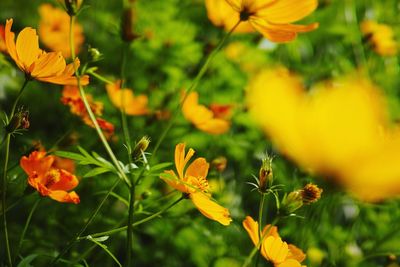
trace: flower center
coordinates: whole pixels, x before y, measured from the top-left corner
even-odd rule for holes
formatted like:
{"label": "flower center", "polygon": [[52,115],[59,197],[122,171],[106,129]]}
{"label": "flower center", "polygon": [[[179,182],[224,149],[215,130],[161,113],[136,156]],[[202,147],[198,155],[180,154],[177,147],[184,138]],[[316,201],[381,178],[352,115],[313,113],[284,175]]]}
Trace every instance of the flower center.
{"label": "flower center", "polygon": [[60,174],[58,170],[54,169],[52,169],[46,173],[45,180],[45,184],[44,182],[45,187],[49,188],[56,183],[60,181]]}
{"label": "flower center", "polygon": [[250,17],[250,16],[254,15],[254,12],[250,11],[250,8],[246,6],[245,5],[240,13],[240,20],[243,21],[247,21]]}

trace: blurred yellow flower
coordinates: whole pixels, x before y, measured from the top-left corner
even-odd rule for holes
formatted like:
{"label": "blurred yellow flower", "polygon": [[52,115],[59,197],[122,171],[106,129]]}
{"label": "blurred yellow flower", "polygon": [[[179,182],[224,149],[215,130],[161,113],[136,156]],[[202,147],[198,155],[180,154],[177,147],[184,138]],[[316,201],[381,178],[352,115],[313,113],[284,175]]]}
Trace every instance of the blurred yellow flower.
{"label": "blurred yellow flower", "polygon": [[[61,52],[64,57],[68,59],[71,55],[70,44],[70,17],[64,10],[56,8],[49,4],[43,4],[39,6],[40,21],[38,31],[40,39],[44,45],[52,51],[57,52]],[[74,37],[75,53],[78,54],[82,45],[84,41],[83,29],[81,25],[75,22],[74,29]]]}
{"label": "blurred yellow flower", "polygon": [[[13,19],[6,20],[5,32],[6,44],[8,52],[17,65],[28,77],[44,82],[65,85],[77,85],[77,80],[74,74],[74,66],[79,67],[80,63],[77,58],[74,63],[66,65],[65,59],[63,57],[60,52],[51,52],[47,53],[39,48],[39,42],[36,30],[29,27],[24,28],[19,34],[15,43],[15,34],[11,30]],[[86,86],[89,82],[89,78],[86,74],[81,77],[81,84]]]}
{"label": "blurred yellow flower", "polygon": [[186,155],[185,153],[185,144],[181,143],[175,146],[175,165],[177,174],[172,170],[167,170],[164,174],[160,176],[166,183],[175,189],[187,195],[191,199],[193,203],[202,214],[209,219],[214,220],[226,226],[229,225],[232,220],[229,213],[229,210],[221,206],[212,200],[209,192],[209,185],[206,177],[207,177],[209,167],[209,163],[203,158],[197,158],[185,169],[186,165],[195,153],[194,149],[190,149]]}
{"label": "blurred yellow flower", "polygon": [[387,25],[378,23],[374,21],[366,20],[361,23],[361,30],[365,37],[371,44],[376,53],[383,56],[393,56],[397,54],[398,50],[398,45],[394,38],[394,33],[391,27]]}
{"label": "blurred yellow flower", "polygon": [[230,127],[230,122],[226,119],[229,115],[230,109],[230,105],[220,105],[214,104],[207,108],[206,106],[198,104],[198,97],[199,97],[197,92],[191,92],[186,98],[182,106],[182,111],[184,116],[187,120],[191,122],[199,129],[205,132],[212,134],[222,134],[228,131]]}
{"label": "blurred yellow flower", "polygon": [[327,83],[318,86],[309,93],[305,91],[299,78],[292,75],[285,69],[263,71],[251,81],[248,87],[248,103],[250,111],[273,141],[282,152],[308,171],[333,178],[360,198],[369,201],[377,201],[400,193],[400,166],[397,161],[400,154],[400,132],[391,126],[387,113],[384,99],[377,89],[368,81],[359,77],[355,77]]}
{"label": "blurred yellow flower", "polygon": [[[301,263],[306,257],[302,250],[291,244],[288,244],[281,239],[278,233],[278,230],[276,226],[266,225],[263,229],[262,234],[263,238],[260,249],[261,254],[264,258],[273,263],[274,267],[302,267]],[[249,235],[254,245],[257,246],[260,241],[259,227],[258,222],[254,221],[253,217],[246,216],[245,220],[241,223]]]}
{"label": "blurred yellow flower", "polygon": [[237,23],[241,21],[236,31],[241,32],[249,32],[255,30],[259,32],[266,38],[274,42],[289,42],[296,38],[298,33],[312,31],[318,27],[318,23],[313,23],[309,25],[296,25],[292,23],[302,19],[310,14],[317,8],[318,2],[317,0],[252,0],[206,0],[206,4],[208,16],[213,23],[218,26],[222,26],[229,31]]}
{"label": "blurred yellow flower", "polygon": [[133,91],[127,88],[122,89],[120,88],[121,82],[120,80],[112,84],[107,84],[106,89],[109,97],[114,106],[121,109],[124,105],[126,115],[144,115],[149,113],[148,106],[147,108],[148,98],[146,95],[142,95],[134,96]]}

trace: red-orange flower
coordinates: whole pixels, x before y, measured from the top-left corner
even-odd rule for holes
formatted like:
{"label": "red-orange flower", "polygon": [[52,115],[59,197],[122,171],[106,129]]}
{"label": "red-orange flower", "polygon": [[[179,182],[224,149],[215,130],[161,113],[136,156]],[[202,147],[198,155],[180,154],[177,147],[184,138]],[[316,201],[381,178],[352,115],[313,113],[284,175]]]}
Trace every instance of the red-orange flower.
{"label": "red-orange flower", "polygon": [[[44,82],[65,85],[77,85],[77,80],[74,74],[74,64],[77,69],[80,64],[79,59],[75,59],[73,63],[67,65],[61,53],[62,52],[50,52],[48,53],[39,48],[39,42],[36,30],[29,27],[24,28],[19,34],[15,43],[15,34],[11,30],[13,19],[6,20],[5,35],[5,41],[8,53],[22,71],[31,78]],[[87,85],[89,82],[89,76],[84,74],[81,78],[81,85]]]}
{"label": "red-orange flower", "polygon": [[66,170],[58,167],[56,164],[56,157],[51,155],[46,157],[46,151],[33,151],[28,157],[24,156],[21,158],[20,163],[21,168],[25,171],[28,176],[28,183],[34,188],[43,196],[48,196],[57,201],[77,204],[81,201],[75,191],[69,191],[76,187],[79,183],[77,177]]}
{"label": "red-orange flower", "polygon": [[4,25],[0,24],[0,52],[7,52],[7,49],[5,41],[5,29]]}
{"label": "red-orange flower", "polygon": [[[84,123],[93,128],[94,128],[94,125],[90,118],[88,113],[84,105],[84,103],[80,95],[79,90],[77,86],[70,86],[66,85],[63,89],[61,101],[64,105],[69,105],[71,113],[78,116],[82,119]],[[102,115],[103,109],[103,103],[93,100],[93,98],[90,94],[86,94],[87,99],[90,107],[92,111],[97,118],[96,119],[101,129],[103,129],[106,133],[108,137],[114,134],[114,125],[111,123],[101,118],[98,117]]]}
{"label": "red-orange flower", "polygon": [[195,160],[185,169],[186,165],[194,154],[196,152],[191,148],[185,156],[185,144],[181,143],[175,146],[175,163],[177,174],[172,170],[165,171],[165,175],[160,176],[168,185],[185,194],[191,199],[193,203],[202,214],[208,218],[217,221],[223,225],[229,225],[232,220],[229,213],[229,210],[221,206],[212,200],[211,196],[208,192],[209,186],[207,179],[209,164],[204,158],[198,158]]}

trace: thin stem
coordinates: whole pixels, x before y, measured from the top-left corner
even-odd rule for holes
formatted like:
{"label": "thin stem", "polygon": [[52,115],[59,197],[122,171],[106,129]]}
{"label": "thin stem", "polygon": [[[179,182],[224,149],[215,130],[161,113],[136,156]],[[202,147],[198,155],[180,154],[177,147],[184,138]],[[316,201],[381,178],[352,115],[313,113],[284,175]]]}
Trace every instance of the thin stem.
{"label": "thin stem", "polygon": [[264,234],[261,236],[260,240],[257,245],[256,245],[248,256],[245,260],[242,266],[242,267],[246,267],[250,265],[252,259],[260,248],[262,243],[264,239],[269,233],[273,226],[275,226],[278,222],[280,218],[281,217],[276,217],[266,230]]}
{"label": "thin stem", "polygon": [[[75,75],[77,79],[77,83],[83,103],[88,114],[102,143],[113,163],[121,178],[126,182],[128,186],[132,186],[130,182],[118,161],[101,129],[96,119],[96,118],[91,109],[85,93],[84,89],[81,84],[80,79],[80,75],[75,65],[73,63]],[[75,61],[74,36],[73,33],[74,24],[75,20],[75,16],[70,16],[70,38],[71,56],[73,61]]]}
{"label": "thin stem", "polygon": [[[8,265],[12,267],[12,260],[10,247],[8,233],[6,214],[6,203],[7,181],[7,177],[9,157],[10,149],[11,137],[11,133],[7,133],[5,139],[5,154],[3,174],[2,181],[2,207],[3,221],[4,239],[7,257]],[[29,80],[26,78],[13,104],[11,112],[8,120],[10,121],[14,115],[18,102]]]}
{"label": "thin stem", "polygon": [[216,48],[210,53],[200,70],[197,74],[192,83],[190,87],[186,90],[183,98],[175,109],[172,117],[169,122],[169,123],[161,135],[156,144],[152,152],[153,158],[156,153],[159,147],[165,138],[167,134],[172,127],[174,123],[178,113],[179,113],[183,104],[190,92],[194,91],[197,87],[201,79],[204,75],[208,69],[210,64],[217,54],[221,49],[227,40],[238,26],[242,22],[239,20],[225,36],[221,40],[218,44]]}
{"label": "thin stem", "polygon": [[[265,200],[265,193],[261,193],[261,196],[259,205],[258,222],[258,226],[259,236],[262,236],[263,217],[264,204]],[[260,254],[257,255],[256,263],[256,267],[258,266],[259,258],[260,258]]]}
{"label": "thin stem", "polygon": [[81,239],[80,237],[91,223],[97,215],[100,210],[105,203],[109,196],[110,195],[121,180],[118,177],[115,182],[101,201],[96,209],[88,220],[78,233],[69,241],[67,245],[59,255],[51,262],[51,266],[54,266],[60,259],[76,242]]}
{"label": "thin stem", "polygon": [[[143,219],[132,224],[132,227],[135,227],[139,225],[149,221],[159,216],[177,204],[184,199],[184,196],[181,197],[169,205],[165,207],[161,210]],[[127,229],[127,226],[123,226],[118,228],[103,232],[97,233],[82,237],[79,238],[79,240],[85,239],[89,237],[89,236],[94,237],[98,237],[107,235],[111,235],[125,230]]]}
{"label": "thin stem", "polygon": [[21,250],[24,239],[28,228],[33,215],[36,209],[42,198],[41,197],[37,199],[32,207],[32,208],[28,216],[23,230],[19,241],[17,249],[15,253],[15,257],[18,257],[19,251]]}
{"label": "thin stem", "polygon": [[87,73],[91,75],[101,81],[107,84],[112,84],[114,83],[110,80],[99,74],[92,71],[88,71]]}

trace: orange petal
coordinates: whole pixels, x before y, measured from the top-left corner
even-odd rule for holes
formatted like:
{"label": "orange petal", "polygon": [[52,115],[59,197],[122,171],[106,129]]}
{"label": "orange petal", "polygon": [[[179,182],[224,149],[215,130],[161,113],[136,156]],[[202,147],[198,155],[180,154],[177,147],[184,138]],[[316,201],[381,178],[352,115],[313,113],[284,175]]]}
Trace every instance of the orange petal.
{"label": "orange petal", "polygon": [[287,243],[282,241],[282,239],[278,237],[268,236],[263,242],[263,249],[268,260],[272,261],[274,264],[278,264],[284,262],[289,252],[288,246]]}
{"label": "orange petal", "polygon": [[51,190],[60,190],[69,191],[75,188],[79,183],[79,181],[76,176],[62,169],[57,169],[57,172],[58,170],[60,176],[60,180],[57,182],[48,187]]}
{"label": "orange petal", "polygon": [[42,52],[39,48],[39,42],[38,37],[36,33],[36,30],[29,27],[25,27],[19,34],[16,41],[16,49],[18,57],[23,66],[26,72],[32,64],[36,61]]}
{"label": "orange petal", "polygon": [[33,151],[28,157],[24,156],[20,159],[20,165],[23,170],[29,175],[27,176],[32,176],[33,174],[44,175],[50,168],[54,161],[54,157],[52,156],[46,156],[46,152],[44,151]]}
{"label": "orange petal", "polygon": [[190,197],[192,201],[199,211],[206,217],[212,220],[214,220],[226,226],[229,225],[232,220],[229,213],[229,210],[221,206],[215,202],[210,199],[207,195],[201,192],[198,192],[190,194]]}
{"label": "orange petal", "polygon": [[166,170],[165,173],[166,175],[161,174],[160,177],[160,178],[170,186],[179,191],[183,193],[189,193],[189,189],[176,175],[172,170]]}
{"label": "orange petal", "polygon": [[318,0],[279,0],[272,4],[271,4],[264,8],[257,10],[256,16],[266,19],[268,22],[278,24],[285,24],[294,22],[299,20],[307,16],[311,13],[317,8],[318,4]]}
{"label": "orange petal", "polygon": [[210,119],[210,120],[204,123],[200,124],[196,124],[196,127],[205,132],[212,134],[222,134],[227,132],[230,128],[230,122],[222,119]]}
{"label": "orange petal", "polygon": [[296,32],[283,30],[277,27],[273,27],[270,25],[259,19],[251,18],[250,21],[251,25],[266,38],[273,42],[282,43],[289,42],[293,40],[297,37],[297,33]]}
{"label": "orange petal", "polygon": [[294,245],[290,244],[288,245],[289,251],[289,255],[288,253],[287,259],[293,259],[299,262],[303,262],[306,257],[305,253],[299,248]]}
{"label": "orange petal", "polygon": [[188,167],[185,173],[185,176],[189,176],[206,178],[208,173],[209,165],[205,159],[203,158],[198,158],[192,162]]}
{"label": "orange petal", "polygon": [[37,79],[42,77],[46,78],[47,77],[51,77],[61,75],[61,74],[64,70],[66,66],[66,64],[65,60],[62,55],[61,52],[55,53],[57,52],[52,52],[48,53],[45,53],[36,60],[32,66],[30,73],[32,77],[37,78]]}
{"label": "orange petal", "polygon": [[248,216],[246,216],[245,220],[243,220],[242,224],[245,229],[249,235],[254,245],[257,246],[259,242],[259,229],[258,222],[254,221],[254,220],[252,217]]}
{"label": "orange petal", "polygon": [[5,36],[5,41],[8,52],[12,59],[13,59],[20,69],[24,71],[24,69],[23,65],[20,61],[17,54],[15,43],[15,35],[12,31],[11,33],[11,28],[13,23],[13,19],[8,19],[7,21],[6,19]]}
{"label": "orange petal", "polygon": [[277,267],[302,267],[302,265],[297,261],[293,259],[286,259],[285,261],[279,264],[275,265]]}
{"label": "orange petal", "polygon": [[185,144],[183,143],[179,143],[181,144],[176,145],[175,152],[175,163],[176,169],[178,173],[179,179],[183,180],[184,178],[184,170],[185,166],[194,154],[195,152],[194,150],[190,148],[187,154],[185,156]]}
{"label": "orange petal", "polygon": [[69,203],[73,203],[76,204],[80,203],[80,199],[78,195],[77,195],[75,191],[69,192],[68,192],[61,190],[58,190],[54,191],[50,191],[49,196],[51,198],[59,202]]}

